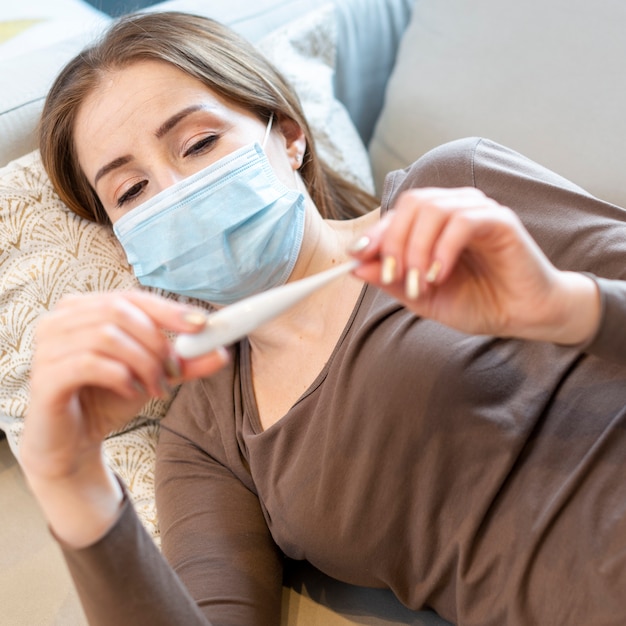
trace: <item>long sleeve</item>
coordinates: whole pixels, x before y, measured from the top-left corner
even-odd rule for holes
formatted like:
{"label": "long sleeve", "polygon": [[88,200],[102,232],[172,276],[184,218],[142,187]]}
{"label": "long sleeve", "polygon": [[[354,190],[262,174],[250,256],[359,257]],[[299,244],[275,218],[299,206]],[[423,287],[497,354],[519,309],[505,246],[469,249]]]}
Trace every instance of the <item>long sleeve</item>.
{"label": "long sleeve", "polygon": [[257,496],[228,468],[208,455],[201,447],[168,429],[162,429],[158,448],[156,488],[163,553],[204,612],[214,623],[226,626],[271,626],[280,622],[282,587],[282,556],[271,537]]}
{"label": "long sleeve", "polygon": [[600,290],[602,302],[602,313],[600,326],[596,335],[585,349],[587,353],[622,364],[626,364],[626,282],[622,281],[595,278]]}
{"label": "long sleeve", "polygon": [[272,540],[264,520],[257,497],[232,473],[177,435],[163,430],[159,447],[160,456],[158,477],[159,511],[164,554],[160,552],[142,525],[127,497],[117,522],[101,540],[89,547],[77,550],[59,542],[90,626],[118,626],[123,623],[138,626],[170,626],[177,624],[192,626],[271,626],[280,622],[282,586],[282,557]]}
{"label": "long sleeve", "polygon": [[597,198],[555,173],[503,146],[483,138],[468,138],[449,143],[432,150],[404,172],[394,172],[387,177],[383,199],[383,210],[387,210],[401,191],[414,186],[431,186],[452,187],[475,186],[500,203],[514,210],[536,241],[554,264],[561,269],[590,273],[595,276],[602,296],[603,310],[601,324],[596,336],[589,344],[582,346],[584,351],[607,360],[626,363],[626,334],[624,330],[626,315],[626,236],[626,210]]}
{"label": "long sleeve", "polygon": [[130,503],[125,503],[120,519],[107,535],[94,545],[80,551],[62,546],[91,626],[150,625],[274,626],[280,623],[282,596],[283,556],[272,537],[246,461],[240,454],[233,415],[232,377],[237,370],[232,363],[210,380],[223,391],[204,395],[202,380],[183,385],[162,424],[157,448],[155,486],[162,552],[158,550],[138,519]]}
{"label": "long sleeve", "polygon": [[120,518],[108,533],[97,543],[79,550],[73,549],[60,542],[61,547],[90,626],[118,626],[125,624],[136,626],[171,626],[178,623],[187,626],[219,626],[206,618],[182,583],[165,560],[137,517],[131,504],[126,497]]}

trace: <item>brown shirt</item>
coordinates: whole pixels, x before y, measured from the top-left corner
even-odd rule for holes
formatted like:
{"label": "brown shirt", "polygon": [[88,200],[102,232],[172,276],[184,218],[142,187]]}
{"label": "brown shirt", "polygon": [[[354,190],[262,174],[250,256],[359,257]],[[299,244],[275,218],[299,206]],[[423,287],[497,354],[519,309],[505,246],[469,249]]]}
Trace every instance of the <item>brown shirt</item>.
{"label": "brown shirt", "polygon": [[[214,624],[269,626],[279,620],[283,556],[307,560],[330,576],[353,584],[389,588],[410,608],[432,607],[444,617],[459,624],[619,624],[626,615],[626,514],[626,482],[621,474],[626,463],[626,332],[626,283],[599,280],[605,306],[602,330],[587,351],[536,342],[469,336],[416,317],[377,289],[366,287],[330,359],[314,383],[282,419],[264,432],[261,428],[252,392],[249,347],[245,340],[235,348],[233,362],[214,377],[184,385],[164,422],[157,456],[157,498],[164,553],[195,600],[195,604],[150,543],[128,505],[116,527],[93,548],[65,552],[92,624],[202,624],[205,616]],[[407,170],[387,177],[382,210],[406,187],[475,185],[517,213],[557,266],[623,280],[626,269],[626,216],[623,210],[590,197],[581,190],[510,151],[483,140],[460,141],[435,150]]]}

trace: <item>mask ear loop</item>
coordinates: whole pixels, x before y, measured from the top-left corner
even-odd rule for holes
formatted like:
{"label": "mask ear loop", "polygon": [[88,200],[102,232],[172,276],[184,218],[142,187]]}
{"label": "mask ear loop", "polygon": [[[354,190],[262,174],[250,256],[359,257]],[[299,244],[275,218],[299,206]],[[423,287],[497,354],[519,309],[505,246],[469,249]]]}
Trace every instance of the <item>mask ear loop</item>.
{"label": "mask ear loop", "polygon": [[274,117],[274,113],[272,112],[269,119],[265,132],[263,140],[262,145],[263,150],[265,150],[265,147],[270,134],[273,122]]}
{"label": "mask ear loop", "polygon": [[[272,126],[274,117],[274,113],[272,112],[269,119],[265,132],[262,144],[262,148],[264,151]],[[296,189],[300,189],[301,181],[296,173],[298,168],[293,170],[295,185]],[[298,155],[298,165],[302,164],[301,163],[301,157],[302,156]]]}

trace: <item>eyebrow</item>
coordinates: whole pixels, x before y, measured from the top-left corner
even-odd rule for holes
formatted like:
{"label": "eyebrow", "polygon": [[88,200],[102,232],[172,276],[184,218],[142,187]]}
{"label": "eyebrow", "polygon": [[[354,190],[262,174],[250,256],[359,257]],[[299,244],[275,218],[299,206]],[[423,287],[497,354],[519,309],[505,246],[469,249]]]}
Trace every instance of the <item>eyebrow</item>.
{"label": "eyebrow", "polygon": [[191,105],[183,109],[169,118],[159,127],[155,133],[156,138],[160,139],[185,118],[189,115],[195,112],[207,108],[201,104],[194,104],[196,105]]}
{"label": "eyebrow", "polygon": [[132,158],[129,154],[115,159],[98,170],[95,176],[94,183],[94,188],[95,188],[100,178],[107,174],[111,171],[116,169],[126,164],[132,160]]}
{"label": "eyebrow", "polygon": [[[205,106],[201,104],[195,104],[187,107],[170,117],[156,130],[155,135],[157,139],[161,139],[165,135],[184,119],[191,114],[197,111],[205,109]],[[131,155],[126,155],[117,158],[105,165],[97,171],[94,180],[94,188],[101,178],[112,171],[129,163],[132,159]]]}

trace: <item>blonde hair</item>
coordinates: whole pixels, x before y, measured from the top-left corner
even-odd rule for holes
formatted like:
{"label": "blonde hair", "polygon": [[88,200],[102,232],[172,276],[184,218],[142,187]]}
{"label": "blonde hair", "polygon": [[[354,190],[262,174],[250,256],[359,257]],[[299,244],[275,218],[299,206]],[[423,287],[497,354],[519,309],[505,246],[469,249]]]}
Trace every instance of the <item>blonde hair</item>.
{"label": "blonde hair", "polygon": [[374,197],[340,177],[320,160],[315,149],[315,143],[296,94],[280,74],[253,45],[227,27],[211,19],[179,12],[163,12],[131,15],[118,20],[94,46],[86,49],[67,64],[54,83],[45,102],[39,129],[39,141],[42,160],[52,184],[61,198],[72,211],[90,220],[108,224],[109,219],[99,199],[79,166],[74,141],[74,130],[76,115],[84,99],[97,88],[105,73],[123,68],[141,60],[157,60],[167,62],[194,77],[231,103],[241,106],[266,122],[272,114],[277,119],[292,119],[303,129],[306,141],[306,150],[300,172],[310,194],[322,216],[331,219],[344,219],[360,215],[376,207],[378,203]]}

